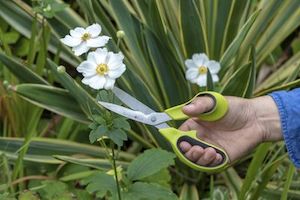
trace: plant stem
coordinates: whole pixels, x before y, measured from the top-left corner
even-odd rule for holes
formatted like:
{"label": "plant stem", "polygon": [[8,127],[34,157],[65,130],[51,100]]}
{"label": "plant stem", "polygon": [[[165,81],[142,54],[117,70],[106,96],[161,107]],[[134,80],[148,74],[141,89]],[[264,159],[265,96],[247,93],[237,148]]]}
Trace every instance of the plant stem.
{"label": "plant stem", "polygon": [[117,171],[116,167],[115,154],[114,150],[114,146],[113,142],[111,142],[112,156],[112,163],[114,171],[115,178],[117,187],[119,200],[121,200],[121,195],[120,186],[119,184]]}

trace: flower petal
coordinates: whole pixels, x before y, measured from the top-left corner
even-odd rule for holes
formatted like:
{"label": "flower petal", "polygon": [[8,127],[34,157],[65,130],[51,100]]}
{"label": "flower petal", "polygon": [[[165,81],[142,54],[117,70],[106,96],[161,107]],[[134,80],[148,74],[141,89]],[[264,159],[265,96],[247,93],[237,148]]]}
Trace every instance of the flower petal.
{"label": "flower petal", "polygon": [[197,80],[198,74],[199,76],[198,69],[196,68],[189,68],[186,72],[186,79],[192,82],[193,83],[195,83]]}
{"label": "flower petal", "polygon": [[70,35],[73,37],[81,38],[85,32],[85,29],[81,27],[76,27],[75,29],[71,30],[70,31]]}
{"label": "flower petal", "polygon": [[84,77],[89,77],[97,74],[96,69],[96,65],[97,67],[96,63],[92,62],[91,63],[88,59],[88,61],[85,61],[80,64],[76,69],[78,72],[82,73]]}
{"label": "flower petal", "polygon": [[213,82],[218,82],[219,80],[219,79],[218,75],[214,74],[212,76]]}
{"label": "flower petal", "polygon": [[205,74],[201,75],[200,75],[197,80],[197,84],[201,87],[203,87],[207,85],[207,75]]}
{"label": "flower petal", "polygon": [[113,89],[115,83],[115,79],[112,79],[107,77],[106,81],[104,85],[104,89],[109,90],[109,89]]}
{"label": "flower petal", "polygon": [[95,65],[103,64],[106,63],[106,59],[107,53],[105,52],[90,52],[88,55],[87,59],[90,63],[91,62],[95,63]]}
{"label": "flower petal", "polygon": [[123,74],[126,69],[125,63],[124,65],[123,63],[120,67],[114,70],[109,70],[108,73],[109,78],[111,78],[115,79],[119,77]]}
{"label": "flower petal", "polygon": [[123,66],[123,63],[124,55],[120,52],[116,54],[116,53],[109,52],[109,59],[107,63],[109,67],[110,70],[114,70],[118,69],[118,68]]}
{"label": "flower petal", "polygon": [[87,27],[86,30],[92,37],[97,37],[101,32],[101,27],[100,25],[95,23],[96,24],[92,24],[92,25]]}
{"label": "flower petal", "polygon": [[198,67],[192,59],[187,59],[185,62],[186,67],[189,68],[198,68]]}
{"label": "flower petal", "polygon": [[79,38],[69,36],[71,35],[66,35],[64,38],[60,39],[61,42],[68,46],[73,47],[77,46],[81,43],[81,39]]}
{"label": "flower petal", "polygon": [[87,46],[90,47],[96,48],[99,47],[103,47],[106,43],[107,45],[108,40],[111,38],[107,36],[100,36],[98,37],[89,39],[85,42],[87,42]]}
{"label": "flower petal", "polygon": [[89,47],[87,47],[86,42],[82,42],[81,44],[72,48],[72,51],[73,49],[75,55],[78,56],[82,55],[82,54],[87,52],[89,49]]}
{"label": "flower petal", "polygon": [[220,68],[220,63],[212,60],[213,61],[209,61],[207,65],[207,66],[212,74],[215,74],[219,72]]}
{"label": "flower petal", "polygon": [[90,86],[91,88],[96,89],[101,89],[103,88],[106,81],[105,77],[103,76],[99,76],[98,74],[96,75],[95,75],[91,77],[86,77],[82,79],[82,83],[83,83]]}
{"label": "flower petal", "polygon": [[205,55],[207,54],[201,53],[199,54],[193,54],[192,59],[197,66],[201,66],[202,65],[207,61],[209,60],[207,56]]}

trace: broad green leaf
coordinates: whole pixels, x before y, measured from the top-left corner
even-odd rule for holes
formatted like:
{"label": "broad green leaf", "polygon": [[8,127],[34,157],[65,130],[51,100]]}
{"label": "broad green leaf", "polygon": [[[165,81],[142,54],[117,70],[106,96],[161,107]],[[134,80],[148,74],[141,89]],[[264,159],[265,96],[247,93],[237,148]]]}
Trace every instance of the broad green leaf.
{"label": "broad green leaf", "polygon": [[86,188],[86,190],[90,193],[95,193],[97,197],[102,198],[108,194],[112,195],[113,199],[116,199],[117,195],[116,184],[114,178],[114,176],[108,175],[106,173],[102,172],[95,172],[90,176],[80,181],[81,184],[83,185],[87,185]]}
{"label": "broad green leaf", "polygon": [[56,199],[59,200],[73,200],[71,192],[69,192],[67,184],[59,181],[53,180],[46,180],[41,182],[44,187],[41,187],[38,191],[38,192],[43,199],[48,200]]}
{"label": "broad green leaf", "polygon": [[126,132],[121,129],[114,129],[110,131],[107,134],[107,135],[113,142],[119,146],[123,146],[123,142],[127,140],[127,136]]}
{"label": "broad green leaf", "polygon": [[39,200],[38,196],[31,191],[24,191],[26,192],[22,192],[18,197],[19,200]]}
{"label": "broad green leaf", "polygon": [[115,118],[113,121],[113,127],[119,129],[130,130],[130,125],[124,117],[117,117],[119,118]]}
{"label": "broad green leaf", "polygon": [[108,131],[107,127],[104,125],[100,126],[99,126],[91,131],[89,135],[89,139],[91,143],[93,143],[100,138],[106,135],[107,135]]}
{"label": "broad green leaf", "polygon": [[171,181],[171,177],[170,173],[168,169],[165,168],[156,173],[141,180],[141,181],[151,183],[155,183],[165,187],[170,188],[169,182]]}
{"label": "broad green leaf", "polygon": [[74,98],[70,95],[68,91],[58,88],[50,86],[45,85],[33,84],[22,84],[18,85],[14,88],[15,92],[25,99],[32,103],[36,105],[44,108],[51,111],[70,118],[81,122],[86,123],[90,122],[90,121],[83,112],[78,104]]}
{"label": "broad green leaf", "polygon": [[169,166],[174,164],[174,160],[175,156],[174,154],[160,149],[150,149],[152,150],[147,150],[142,154],[140,155],[129,165],[127,173],[130,180],[140,180],[144,178],[152,175]]}
{"label": "broad green leaf", "polygon": [[140,200],[150,199],[153,200],[177,200],[178,198],[171,190],[156,184],[151,183],[135,182],[129,187],[127,192],[123,192],[122,195],[123,195],[125,200],[133,200],[131,199]]}
{"label": "broad green leaf", "polygon": [[48,85],[49,83],[39,76],[34,72],[30,69],[19,62],[17,58],[10,57],[0,52],[0,60],[11,72],[13,74],[22,82],[28,83],[32,83],[43,84]]}

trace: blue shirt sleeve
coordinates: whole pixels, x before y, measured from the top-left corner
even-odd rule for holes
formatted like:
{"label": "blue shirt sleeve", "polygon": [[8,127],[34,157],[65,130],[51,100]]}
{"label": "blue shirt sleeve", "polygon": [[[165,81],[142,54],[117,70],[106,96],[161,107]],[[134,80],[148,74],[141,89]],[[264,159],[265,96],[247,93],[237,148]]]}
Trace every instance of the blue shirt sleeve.
{"label": "blue shirt sleeve", "polygon": [[269,94],[274,100],[277,105],[279,111],[281,122],[282,131],[287,150],[291,160],[297,168],[300,168],[300,88],[289,91],[279,91]]}

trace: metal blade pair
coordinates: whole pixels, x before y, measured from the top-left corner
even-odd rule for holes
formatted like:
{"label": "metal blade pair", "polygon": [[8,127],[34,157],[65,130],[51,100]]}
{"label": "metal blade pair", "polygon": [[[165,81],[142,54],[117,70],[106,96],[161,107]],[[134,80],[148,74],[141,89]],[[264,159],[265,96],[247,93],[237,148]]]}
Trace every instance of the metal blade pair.
{"label": "metal blade pair", "polygon": [[110,103],[101,101],[98,101],[102,106],[114,112],[127,118],[157,127],[159,129],[164,128],[168,128],[169,126],[166,122],[172,119],[171,118],[170,116],[163,112],[157,112],[153,110],[124,91],[116,87],[114,87],[113,92],[121,101],[131,109],[125,108],[125,107]]}

